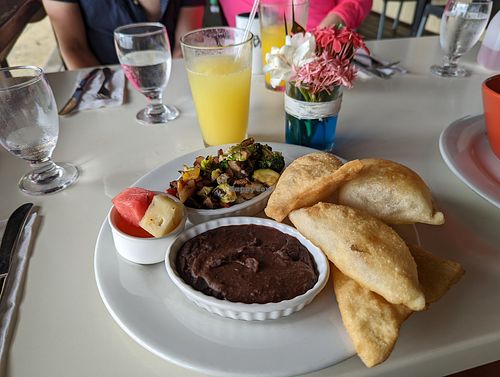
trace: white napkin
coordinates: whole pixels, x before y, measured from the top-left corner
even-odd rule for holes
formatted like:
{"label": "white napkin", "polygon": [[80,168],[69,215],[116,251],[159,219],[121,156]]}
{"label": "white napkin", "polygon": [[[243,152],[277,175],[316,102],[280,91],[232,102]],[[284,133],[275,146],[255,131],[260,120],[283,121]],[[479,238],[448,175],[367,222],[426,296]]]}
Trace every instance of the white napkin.
{"label": "white napkin", "polygon": [[[408,70],[398,64],[396,64],[386,68],[377,68],[373,61],[364,51],[359,50],[356,52],[355,59],[373,69],[391,76],[396,73],[407,74]],[[374,77],[381,78],[373,73],[368,69],[362,68],[364,67],[357,66],[358,74],[358,78],[363,79],[369,79]],[[375,56],[372,54],[369,55],[378,61],[383,64],[389,64],[392,62]]]}
{"label": "white napkin", "polygon": [[[119,106],[123,103],[125,79],[123,71],[120,69],[113,69],[113,75],[108,86],[111,92],[111,99],[99,99],[96,95],[100,88],[104,80],[104,73],[101,71],[94,77],[87,91],[83,94],[82,99],[77,108],[79,111],[99,108],[104,107],[110,107]],[[89,71],[81,71],[78,75],[74,90],[76,90],[78,84]]]}
{"label": "white napkin", "polygon": [[[18,244],[17,248],[12,257],[9,273],[5,282],[4,290],[2,298],[0,302],[0,376],[4,376],[6,372],[6,366],[9,347],[14,330],[17,317],[17,311],[22,295],[24,284],[26,271],[28,266],[30,245],[33,233],[33,225],[36,219],[37,213],[33,212],[28,219]],[[3,234],[8,220],[0,220],[0,240]]]}

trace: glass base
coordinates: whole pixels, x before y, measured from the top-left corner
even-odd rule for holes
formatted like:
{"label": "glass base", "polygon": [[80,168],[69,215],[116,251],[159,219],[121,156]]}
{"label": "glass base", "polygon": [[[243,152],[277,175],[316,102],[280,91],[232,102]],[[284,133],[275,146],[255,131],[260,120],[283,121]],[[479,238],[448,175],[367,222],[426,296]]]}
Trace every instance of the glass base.
{"label": "glass base", "polygon": [[470,72],[463,67],[462,66],[454,65],[445,65],[441,66],[437,65],[433,65],[430,69],[433,74],[437,76],[444,77],[465,77],[470,75]]}
{"label": "glass base", "polygon": [[164,124],[168,122],[176,119],[180,114],[179,110],[175,107],[170,105],[162,105],[164,111],[155,113],[151,113],[147,107],[143,109],[137,113],[136,118],[139,123],[145,125],[149,125]]}
{"label": "glass base", "polygon": [[40,178],[39,174],[35,172],[30,172],[23,176],[19,182],[19,189],[23,192],[30,195],[41,195],[53,193],[63,190],[76,182],[79,175],[79,171],[75,166],[68,163],[56,163],[53,169],[53,173],[48,177]]}

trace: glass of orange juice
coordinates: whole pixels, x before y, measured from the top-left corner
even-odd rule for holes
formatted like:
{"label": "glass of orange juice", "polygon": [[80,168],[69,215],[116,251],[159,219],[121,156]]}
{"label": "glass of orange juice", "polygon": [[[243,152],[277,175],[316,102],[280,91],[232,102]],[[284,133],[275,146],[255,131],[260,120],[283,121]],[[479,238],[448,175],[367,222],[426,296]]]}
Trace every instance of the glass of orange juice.
{"label": "glass of orange juice", "polygon": [[234,143],[238,143],[246,138],[248,124],[252,59],[252,33],[245,34],[244,30],[228,27],[215,27],[196,30],[181,37],[181,45],[185,61],[188,77],[201,131],[205,145],[209,146]]}
{"label": "glass of orange juice", "polygon": [[[290,34],[292,29],[293,19],[303,28],[306,29],[307,20],[309,8],[309,0],[260,0],[259,13],[263,65],[266,65],[266,54],[269,53],[272,47],[282,47],[285,43],[286,33]],[[285,81],[275,88],[270,85],[270,75],[266,74],[265,81],[267,89],[278,91],[285,91]]]}

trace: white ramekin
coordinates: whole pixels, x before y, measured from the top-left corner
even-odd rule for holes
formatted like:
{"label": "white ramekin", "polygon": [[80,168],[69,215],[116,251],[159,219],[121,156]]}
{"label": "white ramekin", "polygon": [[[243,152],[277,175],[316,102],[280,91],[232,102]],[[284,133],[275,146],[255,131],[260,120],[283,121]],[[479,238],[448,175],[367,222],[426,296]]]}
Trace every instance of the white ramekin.
{"label": "white ramekin", "polygon": [[[306,305],[310,303],[313,299],[323,288],[328,280],[329,272],[329,263],[322,251],[305,238],[293,227],[267,219],[251,217],[226,217],[200,224],[186,230],[177,237],[168,250],[165,260],[166,267],[168,274],[174,283],[185,295],[191,301],[210,312],[225,317],[250,321],[276,319],[280,317],[287,316],[302,309]],[[299,240],[301,244],[305,246],[314,258],[319,276],[315,285],[305,293],[292,299],[276,303],[256,304],[236,303],[206,295],[186,284],[176,271],[175,262],[177,252],[186,241],[200,234],[212,229],[224,226],[250,224],[272,227]]]}
{"label": "white ramekin", "polygon": [[[118,212],[113,205],[108,214],[108,221],[111,227],[115,247],[119,254],[126,259],[132,262],[140,264],[155,264],[163,261],[165,257],[165,252],[170,246],[178,235],[184,230],[187,216],[184,205],[182,206],[183,212],[183,218],[176,228],[166,236],[158,238],[143,238],[130,235],[124,232],[116,226],[115,222],[116,216],[119,216]],[[169,194],[160,193],[179,203],[179,199]]]}

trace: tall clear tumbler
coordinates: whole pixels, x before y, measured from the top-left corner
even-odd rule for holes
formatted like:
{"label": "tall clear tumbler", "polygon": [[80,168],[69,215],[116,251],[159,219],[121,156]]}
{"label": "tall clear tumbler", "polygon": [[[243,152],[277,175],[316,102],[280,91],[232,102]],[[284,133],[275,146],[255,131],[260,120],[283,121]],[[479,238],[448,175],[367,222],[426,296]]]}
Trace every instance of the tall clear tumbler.
{"label": "tall clear tumbler", "polygon": [[8,152],[29,162],[33,170],[23,176],[19,182],[19,187],[23,192],[33,195],[41,195],[59,191],[67,187],[76,181],[78,176],[78,171],[76,167],[67,163],[54,163],[50,158],[58,140],[59,126],[59,121],[56,104],[50,87],[41,69],[37,67],[25,66],[20,66],[0,69],[0,143]]}
{"label": "tall clear tumbler", "polygon": [[[291,33],[293,25],[293,20],[303,28],[306,29],[309,7],[309,0],[261,0],[259,7],[260,32],[261,36],[263,65],[266,64],[265,58],[267,53],[269,53],[272,47],[277,47],[279,48],[285,44],[286,35]],[[266,74],[265,80],[266,88],[276,91],[285,91],[285,83],[283,82],[274,89],[270,83],[270,75]]]}
{"label": "tall clear tumbler", "polygon": [[486,27],[492,7],[492,2],[488,0],[448,0],[441,20],[440,31],[440,44],[445,56],[441,65],[435,65],[431,66],[431,72],[437,76],[448,77],[463,77],[468,75],[469,73],[465,68],[458,65],[459,58],[470,50],[476,44]]}
{"label": "tall clear tumbler", "polygon": [[252,33],[245,34],[244,30],[226,27],[217,27],[196,30],[187,34],[180,39],[191,90],[197,113],[199,123],[205,145],[209,146],[240,142],[246,137],[248,124],[252,59]]}
{"label": "tall clear tumbler", "polygon": [[170,46],[166,28],[161,23],[136,23],[119,27],[114,32],[115,46],[120,63],[125,74],[134,87],[147,98],[147,107],[138,112],[136,118],[139,123],[146,125],[162,124],[175,119],[180,115],[178,109],[170,105],[164,105],[162,100],[163,92],[169,80],[172,60]]}

